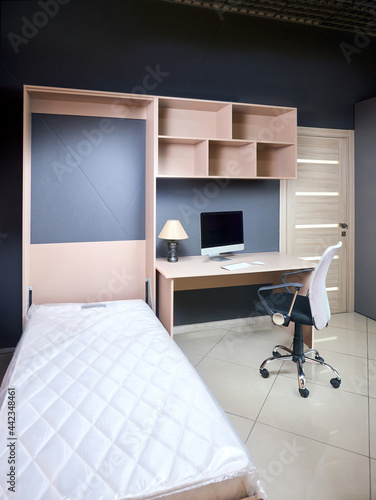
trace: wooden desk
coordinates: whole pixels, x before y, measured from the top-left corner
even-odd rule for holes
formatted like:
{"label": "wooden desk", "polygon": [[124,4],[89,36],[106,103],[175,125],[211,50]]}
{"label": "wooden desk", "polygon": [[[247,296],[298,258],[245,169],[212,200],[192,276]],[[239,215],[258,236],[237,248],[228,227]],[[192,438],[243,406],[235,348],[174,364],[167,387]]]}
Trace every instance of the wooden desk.
{"label": "wooden desk", "polygon": [[[282,273],[316,267],[315,264],[301,259],[278,252],[264,252],[262,253],[240,253],[231,257],[231,261],[218,262],[212,261],[206,256],[197,256],[179,257],[178,263],[170,263],[164,258],[157,258],[156,263],[158,290],[158,297],[159,319],[170,334],[173,335],[174,297],[174,291],[215,288],[270,283],[277,284],[281,283],[280,277]],[[222,269],[222,265],[244,262],[260,261],[265,262],[264,266],[256,265],[234,271]],[[292,276],[289,281],[299,282],[305,285],[300,293],[307,293],[311,272]],[[303,333],[304,341],[309,347],[313,347],[313,328],[309,326],[303,326]],[[293,324],[289,324],[288,331],[293,332]]]}

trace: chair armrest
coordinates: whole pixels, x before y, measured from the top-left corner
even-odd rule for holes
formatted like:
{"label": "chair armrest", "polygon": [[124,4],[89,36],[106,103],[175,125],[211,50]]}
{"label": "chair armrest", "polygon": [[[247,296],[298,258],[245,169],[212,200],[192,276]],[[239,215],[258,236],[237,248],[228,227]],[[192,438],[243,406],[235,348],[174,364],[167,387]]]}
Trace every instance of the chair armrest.
{"label": "chair armrest", "polygon": [[[299,274],[306,272],[310,272],[314,271],[314,268],[306,268],[308,269],[297,270],[297,271],[285,273],[281,275],[281,280],[283,284],[287,284],[286,283],[284,279],[285,276]],[[289,291],[287,287],[288,285],[284,287],[287,289],[285,290]]]}
{"label": "chair armrest", "polygon": [[303,287],[304,285],[300,283],[287,283],[289,284],[282,283],[284,284],[266,286],[262,287],[259,288],[257,293],[264,307],[270,316],[273,317],[277,312],[278,311],[274,311],[270,308],[261,292],[267,290],[271,290],[281,288],[286,288],[289,293],[293,293],[288,289],[288,286],[294,286],[296,290],[296,291]]}

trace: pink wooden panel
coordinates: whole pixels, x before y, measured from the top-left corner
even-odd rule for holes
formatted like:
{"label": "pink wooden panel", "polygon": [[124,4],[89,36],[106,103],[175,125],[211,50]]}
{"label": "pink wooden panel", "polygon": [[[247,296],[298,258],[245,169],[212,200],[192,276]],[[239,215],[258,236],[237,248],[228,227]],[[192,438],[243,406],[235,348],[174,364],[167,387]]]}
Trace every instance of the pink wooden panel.
{"label": "pink wooden panel", "polygon": [[45,303],[94,302],[140,298],[145,299],[145,241],[117,241],[111,242],[72,243],[56,244],[36,244],[30,245],[30,281],[33,291],[33,303],[40,304]]}

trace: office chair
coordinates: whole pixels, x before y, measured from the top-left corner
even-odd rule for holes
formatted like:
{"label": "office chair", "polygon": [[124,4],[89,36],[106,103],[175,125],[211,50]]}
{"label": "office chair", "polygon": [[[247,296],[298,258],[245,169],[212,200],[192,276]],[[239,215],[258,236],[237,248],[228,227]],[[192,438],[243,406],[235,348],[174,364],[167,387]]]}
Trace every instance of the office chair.
{"label": "office chair", "polygon": [[[297,366],[299,389],[300,395],[305,398],[310,394],[305,385],[305,375],[303,367],[304,361],[327,367],[334,373],[335,377],[330,380],[331,385],[335,388],[339,387],[341,383],[340,375],[332,366],[328,365],[315,349],[304,351],[302,331],[302,325],[313,325],[318,331],[326,326],[331,317],[328,298],[326,290],[326,278],[329,267],[336,252],[342,245],[342,241],[337,244],[326,249],[315,269],[309,269],[286,273],[281,276],[282,284],[262,287],[258,290],[260,301],[256,305],[257,311],[271,316],[274,323],[281,326],[288,326],[291,320],[295,325],[292,350],[280,345],[275,346],[272,352],[272,356],[263,361],[260,367],[260,373],[263,378],[268,378],[269,372],[265,367],[271,362],[277,360],[283,361],[292,360]],[[313,272],[307,295],[298,294],[303,285],[299,283],[285,282],[284,277],[309,271]],[[268,297],[264,295],[264,291],[285,288],[287,292],[271,293]],[[289,354],[281,356],[280,349]],[[291,292],[289,287],[295,287],[295,293]],[[306,355],[314,353],[314,358]]]}

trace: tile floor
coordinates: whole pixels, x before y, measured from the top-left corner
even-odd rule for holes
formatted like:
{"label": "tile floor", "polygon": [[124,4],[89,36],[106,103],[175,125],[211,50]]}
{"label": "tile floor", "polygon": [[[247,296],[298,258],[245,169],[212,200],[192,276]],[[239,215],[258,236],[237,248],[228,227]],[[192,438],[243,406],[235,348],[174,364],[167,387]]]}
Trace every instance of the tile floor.
{"label": "tile floor", "polygon": [[270,500],[340,500],[376,500],[376,322],[355,313],[332,315],[329,327],[316,333],[315,346],[325,360],[339,371],[343,382],[338,390],[330,385],[331,372],[310,364],[305,365],[307,387],[311,393],[306,400],[299,395],[295,364],[291,362],[276,362],[269,365],[270,377],[264,380],[257,371],[262,361],[270,355],[275,344],[289,345],[292,338],[270,323],[252,324],[251,320],[237,324],[225,322],[176,328],[174,338],[228,415],[250,452],[259,472],[261,482]]}

